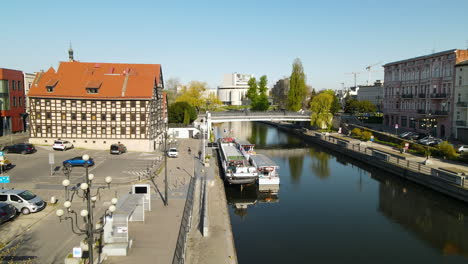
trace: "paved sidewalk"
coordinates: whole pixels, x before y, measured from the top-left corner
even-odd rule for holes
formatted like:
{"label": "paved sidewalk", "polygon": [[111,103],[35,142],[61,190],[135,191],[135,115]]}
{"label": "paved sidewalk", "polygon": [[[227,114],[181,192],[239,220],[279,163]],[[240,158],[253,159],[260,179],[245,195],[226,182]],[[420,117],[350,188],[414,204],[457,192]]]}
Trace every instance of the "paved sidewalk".
{"label": "paved sidewalk", "polygon": [[[163,200],[165,188],[164,183],[164,169],[154,178],[154,184],[150,181],[147,183],[151,184],[153,193],[151,202],[152,210],[149,212],[145,212],[145,222],[129,222],[129,235],[133,242],[132,248],[129,251],[129,255],[125,257],[109,257],[104,263],[120,264],[133,263],[160,263],[167,264],[172,263],[177,240],[186,199],[188,186],[194,170],[194,155],[198,152],[199,146],[199,141],[192,139],[181,139],[178,147],[179,157],[168,159],[169,205],[166,207]],[[189,155],[187,150],[190,145],[191,151],[191,155]]]}

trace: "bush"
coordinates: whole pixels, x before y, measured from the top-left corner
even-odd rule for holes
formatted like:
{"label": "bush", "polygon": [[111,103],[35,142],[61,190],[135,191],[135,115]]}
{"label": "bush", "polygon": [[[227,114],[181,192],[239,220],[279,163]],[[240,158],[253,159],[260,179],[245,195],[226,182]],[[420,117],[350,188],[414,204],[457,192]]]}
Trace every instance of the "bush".
{"label": "bush", "polygon": [[362,133],[361,129],[357,128],[353,128],[351,132],[352,136],[359,137],[363,136],[362,135]]}
{"label": "bush", "polygon": [[441,153],[441,155],[442,155],[448,159],[456,159],[458,155],[452,145],[450,144],[446,141],[445,141],[440,144],[439,144],[437,148]]}
{"label": "bush", "polygon": [[369,141],[372,135],[372,133],[368,131],[363,131],[361,135],[361,139],[365,141]]}

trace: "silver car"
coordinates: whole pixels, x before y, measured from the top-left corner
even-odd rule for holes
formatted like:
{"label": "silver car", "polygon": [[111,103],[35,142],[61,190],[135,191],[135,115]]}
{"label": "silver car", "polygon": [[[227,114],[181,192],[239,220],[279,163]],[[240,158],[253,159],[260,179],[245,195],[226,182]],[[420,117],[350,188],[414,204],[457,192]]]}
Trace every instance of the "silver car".
{"label": "silver car", "polygon": [[27,190],[15,189],[0,189],[0,202],[9,204],[15,207],[17,210],[26,215],[32,212],[36,212],[40,211],[46,207],[46,203],[38,196]]}

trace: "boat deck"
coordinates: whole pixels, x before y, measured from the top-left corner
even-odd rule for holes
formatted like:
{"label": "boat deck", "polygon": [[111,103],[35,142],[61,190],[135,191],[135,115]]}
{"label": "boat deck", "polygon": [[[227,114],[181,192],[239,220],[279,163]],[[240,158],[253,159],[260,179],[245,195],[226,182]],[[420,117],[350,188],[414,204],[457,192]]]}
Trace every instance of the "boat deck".
{"label": "boat deck", "polygon": [[258,167],[256,168],[265,167],[274,167],[279,168],[279,166],[267,156],[260,154],[256,154],[258,155],[254,155],[250,156],[250,157],[255,165]]}
{"label": "boat deck", "polygon": [[240,151],[240,150],[237,149],[237,147],[229,144],[222,144],[223,149],[225,153],[229,160],[230,159],[240,159],[240,158],[244,159],[244,157]]}

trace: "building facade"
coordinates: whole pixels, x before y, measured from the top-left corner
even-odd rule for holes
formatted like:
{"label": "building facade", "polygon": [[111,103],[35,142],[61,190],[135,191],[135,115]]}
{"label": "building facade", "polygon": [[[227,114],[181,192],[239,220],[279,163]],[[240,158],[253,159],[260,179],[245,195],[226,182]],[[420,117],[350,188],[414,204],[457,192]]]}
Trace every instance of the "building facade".
{"label": "building facade", "polygon": [[25,131],[25,124],[26,123],[25,110],[24,76],[22,71],[0,68],[0,136],[6,135],[12,133]]}
{"label": "building facade", "polygon": [[[29,91],[33,83],[34,79],[36,75],[35,73],[24,73],[24,87],[25,95],[26,95],[29,93]],[[29,113],[29,98],[26,96],[26,108],[26,113]]]}
{"label": "building facade", "polygon": [[278,106],[279,108],[286,109],[287,103],[288,94],[290,86],[289,78],[286,78],[278,80],[271,90],[271,96],[273,99],[273,104]]}
{"label": "building facade", "polygon": [[160,64],[85,63],[71,60],[67,62],[61,62],[57,71],[51,68],[46,72],[38,73],[29,91],[31,143],[40,144],[52,144],[55,139],[69,140],[77,147],[96,149],[109,149],[110,145],[119,142],[125,144],[130,151],[153,151],[161,148],[163,134],[167,128],[167,117],[162,70]]}
{"label": "building facade", "polygon": [[222,85],[218,87],[218,97],[224,105],[242,105],[246,103],[246,95],[249,87],[248,82],[250,78],[255,77],[251,74],[246,74],[235,73],[231,74],[225,74]]}
{"label": "building facade", "polygon": [[454,123],[453,122],[454,130],[454,137],[459,140],[463,141],[464,143],[468,143],[468,60],[458,63],[455,67],[455,109],[453,117]]}
{"label": "building facade", "polygon": [[[408,59],[389,63],[384,66],[384,124],[393,128],[397,123],[400,127],[423,133],[429,133],[437,137],[446,138],[453,136],[452,121],[454,106],[455,65],[464,60],[468,59],[468,50],[458,50],[454,49],[427,55]],[[426,125],[426,119],[431,119],[431,125]]]}
{"label": "building facade", "polygon": [[378,112],[381,112],[383,107],[382,105],[383,103],[383,83],[379,80],[378,80],[373,84],[375,85],[360,85],[357,94],[357,100],[361,101],[365,100],[369,101],[376,106]]}

